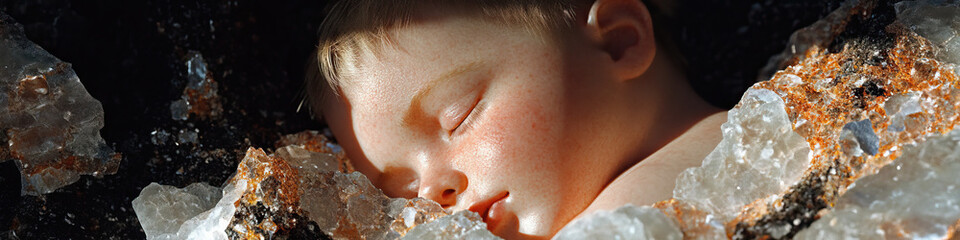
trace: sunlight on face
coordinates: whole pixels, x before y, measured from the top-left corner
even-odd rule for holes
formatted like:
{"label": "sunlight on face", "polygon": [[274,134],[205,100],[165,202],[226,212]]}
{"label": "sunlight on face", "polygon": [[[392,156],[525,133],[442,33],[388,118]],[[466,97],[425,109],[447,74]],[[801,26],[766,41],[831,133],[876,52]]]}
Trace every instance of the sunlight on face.
{"label": "sunlight on face", "polygon": [[617,135],[603,125],[612,115],[602,102],[610,100],[603,92],[611,88],[604,66],[595,63],[602,57],[569,45],[582,43],[574,40],[561,43],[545,40],[518,27],[513,28],[470,17],[446,17],[415,23],[391,32],[394,43],[385,45],[377,54],[364,57],[359,61],[359,70],[342,86],[343,97],[338,101],[327,101],[324,116],[358,168],[389,195],[395,197],[422,197],[432,199],[452,210],[478,211],[496,235],[510,238],[550,236],[590,204],[615,172],[616,164],[604,164],[604,160],[621,157],[608,148],[617,141],[607,136]]}

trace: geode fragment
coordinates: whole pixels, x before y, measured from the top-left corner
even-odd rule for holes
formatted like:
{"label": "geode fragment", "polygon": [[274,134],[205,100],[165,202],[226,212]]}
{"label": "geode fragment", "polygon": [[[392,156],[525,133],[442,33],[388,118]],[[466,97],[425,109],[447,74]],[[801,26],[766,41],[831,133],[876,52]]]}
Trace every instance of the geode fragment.
{"label": "geode fragment", "polygon": [[0,141],[0,162],[14,159],[22,174],[22,194],[38,195],[48,193],[77,181],[81,174],[99,177],[117,172],[120,159],[100,136],[99,131],[104,125],[102,105],[88,93],[69,64],[61,61],[27,39],[21,26],[8,16],[0,12]]}
{"label": "geode fragment", "polygon": [[[133,203],[149,239],[162,239],[166,236],[195,239],[264,239],[275,238],[396,239],[425,223],[450,215],[435,202],[419,198],[414,199],[388,198],[364,176],[358,172],[354,172],[337,145],[328,142],[324,136],[314,131],[308,131],[283,137],[277,144],[281,146],[272,154],[266,154],[263,150],[251,148],[240,163],[237,171],[223,189],[223,196],[215,206],[185,221],[175,229],[165,226],[147,226],[154,223],[167,224],[174,222],[165,219],[183,219],[174,214],[154,214],[193,210],[183,209],[183,204],[170,203],[170,198],[159,199],[154,197],[175,194],[170,192],[158,194],[153,186],[144,189]],[[435,234],[454,234],[461,229],[449,224],[471,224],[485,226],[477,219],[446,221],[432,224],[433,228],[448,229],[455,232]],[[471,234],[491,234],[483,226],[479,230],[470,230]],[[183,191],[175,188],[167,188],[171,191]],[[158,232],[152,229],[167,229]]]}

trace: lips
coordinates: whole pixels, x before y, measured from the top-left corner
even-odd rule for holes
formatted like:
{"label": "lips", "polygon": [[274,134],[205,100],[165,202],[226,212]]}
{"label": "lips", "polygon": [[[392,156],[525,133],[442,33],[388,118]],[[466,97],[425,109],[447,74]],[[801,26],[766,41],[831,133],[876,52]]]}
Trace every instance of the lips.
{"label": "lips", "polygon": [[478,213],[483,219],[490,231],[494,232],[495,229],[499,228],[499,224],[503,218],[506,210],[504,205],[509,193],[507,192],[503,192],[470,206],[468,210]]}

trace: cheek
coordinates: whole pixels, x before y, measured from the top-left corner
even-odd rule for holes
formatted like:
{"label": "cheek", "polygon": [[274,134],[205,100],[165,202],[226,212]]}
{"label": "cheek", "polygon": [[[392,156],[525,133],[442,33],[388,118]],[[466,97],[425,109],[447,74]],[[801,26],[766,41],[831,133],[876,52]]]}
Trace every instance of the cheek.
{"label": "cheek", "polygon": [[520,178],[531,175],[532,169],[537,169],[538,175],[556,171],[554,162],[558,161],[559,154],[558,147],[562,119],[558,118],[559,114],[551,105],[543,91],[537,92],[525,87],[514,87],[509,91],[502,92],[499,96],[509,96],[493,100],[497,103],[487,108],[484,121],[474,133],[472,141],[462,145],[460,150],[475,151],[475,159],[481,161],[468,163],[465,167],[474,168],[480,172],[481,176],[493,176],[515,178]]}

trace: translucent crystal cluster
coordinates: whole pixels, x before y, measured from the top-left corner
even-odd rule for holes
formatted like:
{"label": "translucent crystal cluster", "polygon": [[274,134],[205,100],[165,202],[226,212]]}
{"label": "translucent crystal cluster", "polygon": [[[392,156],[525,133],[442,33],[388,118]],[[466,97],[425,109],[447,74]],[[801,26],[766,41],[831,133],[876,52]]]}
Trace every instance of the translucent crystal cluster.
{"label": "translucent crystal cluster", "polygon": [[412,229],[401,239],[410,240],[435,240],[458,239],[485,240],[493,240],[500,239],[487,230],[485,225],[477,213],[464,210],[451,215],[445,216]]}
{"label": "translucent crystal cluster", "polygon": [[330,154],[335,157],[338,163],[337,169],[341,172],[353,172],[354,168],[353,167],[340,146],[329,141],[326,136],[317,131],[308,130],[293,134],[289,134],[281,137],[274,145],[278,149],[292,145],[299,146],[306,150],[319,153]]}
{"label": "translucent crystal cluster", "polygon": [[[401,235],[405,235],[410,230],[419,225],[436,220],[442,217],[449,215],[439,204],[433,201],[421,198],[407,199],[394,199],[391,212],[395,216],[395,219],[391,225],[391,229]],[[395,214],[396,209],[400,209],[400,214]]]}
{"label": "translucent crystal cluster", "polygon": [[654,204],[653,207],[661,210],[668,218],[672,219],[682,233],[685,239],[716,240],[727,239],[727,236],[724,224],[726,223],[716,218],[710,213],[699,210],[692,205],[672,198],[671,200],[663,201]]}
{"label": "translucent crystal cluster", "polygon": [[176,234],[184,222],[213,207],[221,198],[221,189],[202,183],[194,183],[184,188],[180,188],[150,183],[132,203],[145,232],[149,239],[183,239]]}
{"label": "translucent crystal cluster", "polygon": [[715,149],[704,160],[702,166],[688,169],[679,176],[674,192],[675,198],[690,203],[699,208],[710,212],[722,220],[729,220],[735,217],[745,205],[780,193],[797,182],[811,160],[810,146],[800,135],[793,131],[783,101],[775,92],[764,89],[750,89],[744,95],[738,106],[728,112],[728,121],[722,125],[723,139]]}
{"label": "translucent crystal cluster", "polygon": [[795,239],[884,239],[899,238],[922,239],[946,239],[960,232],[960,174],[960,130],[956,130],[945,136],[931,138],[917,146],[907,146],[900,157],[891,164],[884,167],[877,174],[860,178],[854,186],[841,197],[834,209],[797,235]]}
{"label": "translucent crystal cluster", "polygon": [[[214,207],[199,214],[189,219],[181,224],[177,231],[174,239],[199,239],[222,240],[229,239],[226,231],[238,209],[236,204],[247,189],[246,180],[240,180],[236,182],[227,184],[222,190],[222,196]],[[181,211],[177,208],[166,210],[167,211]],[[164,235],[174,235],[170,232],[163,232]],[[248,238],[256,238],[257,236],[251,235],[247,235]],[[169,206],[172,204],[165,204],[159,206]],[[141,214],[137,212],[138,218],[142,215]],[[149,234],[146,238],[152,238]],[[150,216],[153,217],[163,217],[161,216]],[[237,234],[232,237],[237,237]]]}
{"label": "translucent crystal cluster", "polygon": [[[271,155],[259,149],[249,149],[233,177],[228,180],[216,205],[207,204],[208,208],[203,209],[194,201],[175,203],[180,198],[189,198],[184,190],[152,184],[143,190],[134,202],[135,208],[149,239],[162,239],[166,237],[200,239],[227,239],[302,238],[365,239],[396,239],[426,223],[450,215],[435,202],[420,198],[412,199],[388,198],[363,175],[358,172],[349,172],[352,168],[336,145],[328,142],[325,136],[313,131],[284,136],[277,144],[281,146]],[[463,219],[459,218],[431,225],[452,232],[439,234],[456,234],[461,233],[479,236],[485,233],[492,237],[478,217]],[[480,225],[479,229],[439,226],[452,223]],[[196,214],[199,208],[203,213]]]}
{"label": "translucent crystal cluster", "polygon": [[384,195],[376,188],[359,172],[355,172],[348,174],[339,174],[333,173],[327,176],[317,176],[305,183],[316,187],[312,192],[306,192],[303,196],[312,200],[301,205],[307,211],[311,219],[315,219],[321,229],[335,237],[344,238],[387,239],[398,238],[400,235],[390,230],[390,223],[395,219],[390,212],[392,201]]}
{"label": "translucent crystal cluster", "polygon": [[186,120],[192,115],[205,119],[219,116],[223,111],[217,91],[218,85],[212,78],[212,74],[208,71],[206,62],[201,54],[196,51],[190,51],[187,55],[187,59],[185,63],[187,70],[186,76],[187,84],[180,99],[175,101],[170,104],[171,115],[174,120]]}
{"label": "translucent crystal cluster", "polygon": [[658,209],[647,206],[638,207],[629,204],[612,211],[600,211],[584,218],[576,220],[565,227],[553,237],[557,240],[602,239],[649,239],[678,240],[682,239],[683,235],[672,219],[668,218],[665,214]]}
{"label": "translucent crystal cluster", "polygon": [[22,27],[5,14],[0,13],[0,143],[0,161],[14,160],[22,173],[22,194],[38,195],[48,193],[77,181],[80,175],[101,176],[117,172],[121,156],[114,153],[101,137],[99,131],[104,125],[102,105],[88,93],[69,64],[61,61],[25,38]]}
{"label": "translucent crystal cluster", "polygon": [[[779,72],[769,81],[759,83],[753,87],[772,90],[783,98],[795,131],[805,138],[813,148],[813,161],[802,181],[772,204],[752,204],[741,215],[735,231],[745,237],[769,236],[774,238],[787,237],[816,220],[817,214],[835,204],[853,182],[862,177],[873,174],[900,156],[905,146],[925,141],[927,137],[941,135],[955,128],[960,113],[958,77],[953,64],[937,60],[938,54],[946,51],[935,43],[912,31],[914,26],[900,20],[892,20],[883,29],[874,31],[884,33],[879,36],[854,36],[839,34],[833,46],[812,46],[797,63]],[[854,16],[848,21],[879,21],[883,18],[895,18],[871,11],[890,5],[865,0],[848,13]],[[950,15],[927,14],[924,18],[954,17]],[[861,20],[859,16],[872,16],[876,19]],[[864,28],[864,26],[846,26],[852,29]],[[898,11],[910,11],[902,5]],[[954,11],[958,9],[957,4],[952,4]]]}

